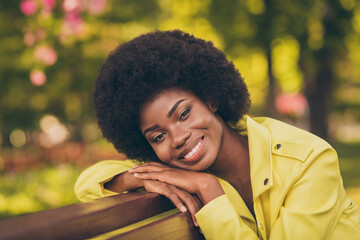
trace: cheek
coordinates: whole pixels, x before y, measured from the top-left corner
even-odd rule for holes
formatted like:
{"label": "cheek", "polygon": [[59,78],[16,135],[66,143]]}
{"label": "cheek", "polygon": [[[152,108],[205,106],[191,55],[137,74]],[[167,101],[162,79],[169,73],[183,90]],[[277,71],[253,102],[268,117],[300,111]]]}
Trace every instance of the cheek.
{"label": "cheek", "polygon": [[222,140],[223,131],[223,127],[220,120],[217,115],[213,114],[208,114],[207,117],[203,118],[202,122],[202,126],[208,130],[208,134],[210,135],[211,139],[211,141],[215,144],[220,144]]}
{"label": "cheek", "polygon": [[158,146],[153,147],[153,149],[155,153],[159,159],[160,160],[163,162],[166,162],[170,157],[170,153],[169,149],[164,145],[166,144],[161,144]]}
{"label": "cheek", "polygon": [[214,131],[218,133],[222,129],[222,125],[221,124],[217,118],[213,113],[205,113],[201,116],[203,117],[199,117],[195,120],[196,126],[198,126],[200,128],[205,128],[209,130],[210,131]]}
{"label": "cheek", "polygon": [[199,112],[196,114],[192,115],[190,121],[188,122],[192,124],[191,125],[190,127],[195,128],[209,128],[212,124],[213,126],[213,122],[217,120],[216,119],[215,117],[212,113],[205,111],[201,111],[203,112]]}

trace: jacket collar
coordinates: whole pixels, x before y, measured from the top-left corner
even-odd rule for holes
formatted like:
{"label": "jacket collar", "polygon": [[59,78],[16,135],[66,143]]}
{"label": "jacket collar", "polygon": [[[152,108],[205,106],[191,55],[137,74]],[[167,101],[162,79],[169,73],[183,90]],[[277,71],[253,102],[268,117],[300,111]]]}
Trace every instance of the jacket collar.
{"label": "jacket collar", "polygon": [[[273,185],[272,168],[271,146],[271,142],[269,130],[265,127],[261,125],[261,120],[255,121],[250,116],[245,116],[237,122],[236,126],[231,126],[244,136],[248,136],[250,161],[250,171],[253,195],[254,203],[256,199]],[[239,194],[234,187],[227,182],[219,178],[220,184],[222,185],[223,189],[239,215],[244,217],[254,222],[256,221],[250,212]]]}
{"label": "jacket collar", "polygon": [[236,128],[240,134],[248,136],[249,151],[250,159],[250,170],[253,195],[254,200],[260,196],[264,192],[270,188],[273,184],[272,167],[271,140],[270,133],[268,129],[248,116],[244,116],[236,125]]}

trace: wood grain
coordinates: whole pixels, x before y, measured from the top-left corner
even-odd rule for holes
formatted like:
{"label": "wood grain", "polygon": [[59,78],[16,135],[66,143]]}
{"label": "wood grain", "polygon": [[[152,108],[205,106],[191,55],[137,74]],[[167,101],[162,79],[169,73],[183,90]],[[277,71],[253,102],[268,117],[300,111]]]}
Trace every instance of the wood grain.
{"label": "wood grain", "polygon": [[0,221],[0,239],[35,239],[39,240],[44,239],[82,239],[87,238],[119,228],[139,221],[174,208],[171,202],[167,199],[155,193],[127,193],[100,199],[87,203],[81,203],[50,210],[35,213],[11,219]]}
{"label": "wood grain", "polygon": [[177,240],[184,239],[182,240],[195,239],[205,239],[203,235],[201,235],[197,227],[194,226],[192,220],[190,213],[186,212],[187,213],[178,213],[160,220],[138,228],[134,230],[109,238],[112,240],[149,240],[166,240],[170,239],[173,240]]}

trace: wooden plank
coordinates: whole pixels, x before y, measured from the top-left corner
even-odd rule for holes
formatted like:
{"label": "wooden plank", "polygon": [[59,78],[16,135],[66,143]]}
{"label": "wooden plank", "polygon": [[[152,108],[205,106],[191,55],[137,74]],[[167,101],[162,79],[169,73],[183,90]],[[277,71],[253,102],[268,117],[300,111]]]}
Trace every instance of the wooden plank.
{"label": "wooden plank", "polygon": [[44,239],[84,239],[128,225],[169,210],[175,208],[170,201],[164,197],[154,193],[142,193],[136,192],[134,193],[121,194],[114,196],[100,199],[87,203],[83,203],[71,205],[55,209],[39,212],[6,220],[0,221],[0,239],[35,239],[39,240]]}
{"label": "wooden plank", "polygon": [[147,240],[167,240],[169,239],[174,240],[201,239],[205,239],[204,237],[194,225],[190,213],[188,212],[184,213],[178,213],[173,215],[149,224],[130,231],[110,238],[110,240]]}

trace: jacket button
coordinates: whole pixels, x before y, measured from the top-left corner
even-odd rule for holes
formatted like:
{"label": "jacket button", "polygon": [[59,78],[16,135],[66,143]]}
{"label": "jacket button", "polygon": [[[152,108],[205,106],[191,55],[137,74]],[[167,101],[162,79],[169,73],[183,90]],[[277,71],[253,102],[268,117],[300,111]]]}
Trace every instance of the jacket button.
{"label": "jacket button", "polygon": [[264,185],[267,185],[269,181],[269,179],[267,177],[264,181]]}
{"label": "jacket button", "polygon": [[259,224],[259,227],[262,231],[263,229],[263,225],[261,224]]}
{"label": "jacket button", "polygon": [[281,148],[282,145],[280,144],[276,144],[275,147],[276,150]]}

